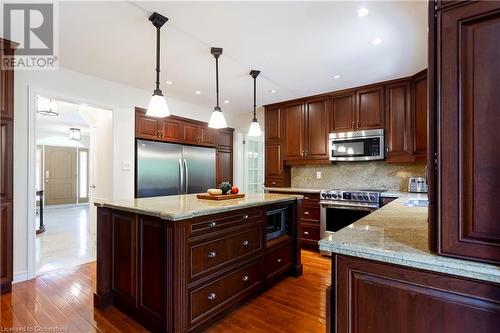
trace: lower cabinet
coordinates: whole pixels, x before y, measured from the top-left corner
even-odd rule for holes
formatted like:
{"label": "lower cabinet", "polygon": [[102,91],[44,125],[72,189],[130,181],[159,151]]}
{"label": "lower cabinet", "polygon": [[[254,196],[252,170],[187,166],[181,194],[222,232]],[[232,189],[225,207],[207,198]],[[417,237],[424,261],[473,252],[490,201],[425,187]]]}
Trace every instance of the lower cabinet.
{"label": "lower cabinet", "polygon": [[11,260],[13,251],[12,247],[13,241],[12,237],[13,233],[12,226],[12,201],[8,200],[2,200],[0,203],[0,295],[11,291],[11,284],[13,276],[12,265],[12,260]]}
{"label": "lower cabinet", "polygon": [[482,332],[497,332],[500,325],[500,285],[448,275],[339,255],[335,255],[332,262],[334,269],[332,279],[335,283],[332,292],[334,299],[328,315],[332,332],[378,332],[389,333],[406,332],[410,333],[429,332],[450,332],[459,333]]}

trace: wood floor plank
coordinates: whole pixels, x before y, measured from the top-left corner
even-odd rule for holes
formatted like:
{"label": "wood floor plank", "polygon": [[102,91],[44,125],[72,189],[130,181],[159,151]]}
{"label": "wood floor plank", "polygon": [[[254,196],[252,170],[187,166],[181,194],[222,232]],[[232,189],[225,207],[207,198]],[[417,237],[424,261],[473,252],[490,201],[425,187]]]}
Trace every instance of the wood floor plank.
{"label": "wood floor plank", "polygon": [[[14,284],[12,293],[0,296],[0,327],[4,328],[33,326],[48,327],[66,327],[68,332],[98,332],[103,333],[134,332],[148,332],[143,327],[113,307],[102,310],[93,308],[93,295],[96,284],[96,263],[94,262],[67,269],[61,269],[43,274],[32,280]],[[218,322],[214,322],[207,332],[214,333],[325,333],[326,289],[330,282],[330,260],[312,251],[302,251],[302,260],[304,267],[304,275],[298,278],[288,277],[272,288],[266,291]]]}

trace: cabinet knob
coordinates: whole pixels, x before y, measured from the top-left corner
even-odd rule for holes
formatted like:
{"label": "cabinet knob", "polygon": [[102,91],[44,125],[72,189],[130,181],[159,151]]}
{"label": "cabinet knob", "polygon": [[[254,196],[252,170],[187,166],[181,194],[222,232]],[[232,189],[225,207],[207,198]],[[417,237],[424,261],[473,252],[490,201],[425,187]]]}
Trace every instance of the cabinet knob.
{"label": "cabinet knob", "polygon": [[214,221],[212,221],[208,223],[208,225],[210,228],[214,228],[216,226],[216,222]]}
{"label": "cabinet knob", "polygon": [[215,294],[217,293],[210,293],[207,298],[209,299],[207,300],[215,300],[217,295]]}
{"label": "cabinet knob", "polygon": [[310,198],[307,196],[302,197],[307,200]]}
{"label": "cabinet knob", "polygon": [[308,231],[304,231],[303,234],[305,235],[309,235],[309,232]]}
{"label": "cabinet knob", "polygon": [[249,278],[246,274],[244,277],[243,275],[242,281],[246,282],[250,279]]}
{"label": "cabinet knob", "polygon": [[279,257],[276,261],[278,262],[276,263],[281,263],[282,261],[281,257],[280,259]]}
{"label": "cabinet knob", "polygon": [[270,183],[273,185],[276,185],[276,182],[274,181]]}
{"label": "cabinet knob", "polygon": [[389,146],[387,146],[386,149],[386,153],[389,153]]}
{"label": "cabinet knob", "polygon": [[352,129],[355,129],[355,121],[352,121]]}
{"label": "cabinet knob", "polygon": [[305,210],[304,215],[309,215],[310,214],[307,210],[306,212]]}
{"label": "cabinet knob", "polygon": [[242,243],[243,246],[248,246],[249,245],[249,241],[248,240],[244,240]]}
{"label": "cabinet knob", "polygon": [[216,252],[212,251],[208,253],[208,258],[215,258],[216,256]]}
{"label": "cabinet knob", "polygon": [[357,123],[356,128],[357,129],[361,128],[360,127],[360,122],[359,121],[355,122]]}
{"label": "cabinet knob", "polygon": [[244,220],[247,220],[249,217],[248,213],[247,215],[246,213],[243,217]]}

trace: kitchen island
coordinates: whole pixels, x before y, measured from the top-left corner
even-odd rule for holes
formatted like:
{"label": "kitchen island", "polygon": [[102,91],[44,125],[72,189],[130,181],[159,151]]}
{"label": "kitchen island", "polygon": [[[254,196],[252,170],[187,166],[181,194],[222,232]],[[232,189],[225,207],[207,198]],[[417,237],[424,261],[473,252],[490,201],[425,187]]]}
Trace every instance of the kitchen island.
{"label": "kitchen island", "polygon": [[[260,194],[247,194],[245,198],[217,201],[197,199],[196,194],[97,202],[97,286],[93,305],[101,308],[112,304],[150,330],[157,332],[188,332],[201,331],[215,322],[255,295],[279,281],[285,275],[301,276],[302,270],[297,223],[302,197],[297,195],[264,193]],[[283,235],[267,240],[266,226],[268,220],[273,224],[283,224]],[[271,218],[277,212],[282,212],[281,218]]]}
{"label": "kitchen island", "polygon": [[418,207],[418,200],[426,200],[426,195],[407,193],[378,210],[320,241],[320,250],[332,252],[332,286],[329,290],[330,311],[327,315],[331,332],[496,332],[500,324],[500,268],[494,265],[439,256],[429,251],[428,238],[427,207]]}

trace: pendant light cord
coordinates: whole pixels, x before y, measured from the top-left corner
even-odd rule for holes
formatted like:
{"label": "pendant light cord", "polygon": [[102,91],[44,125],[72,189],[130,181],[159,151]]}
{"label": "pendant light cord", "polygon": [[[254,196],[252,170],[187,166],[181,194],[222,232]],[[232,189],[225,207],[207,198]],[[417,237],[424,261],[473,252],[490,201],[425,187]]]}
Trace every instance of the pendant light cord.
{"label": "pendant light cord", "polygon": [[252,78],[254,79],[254,106],[253,104],[254,110],[254,114],[253,121],[257,121],[256,116],[256,77]]}
{"label": "pendant light cord", "polygon": [[218,55],[216,58],[216,98],[217,106],[219,109],[219,86],[218,69]]}
{"label": "pendant light cord", "polygon": [[157,45],[156,64],[156,90],[160,90],[160,27],[157,27]]}

